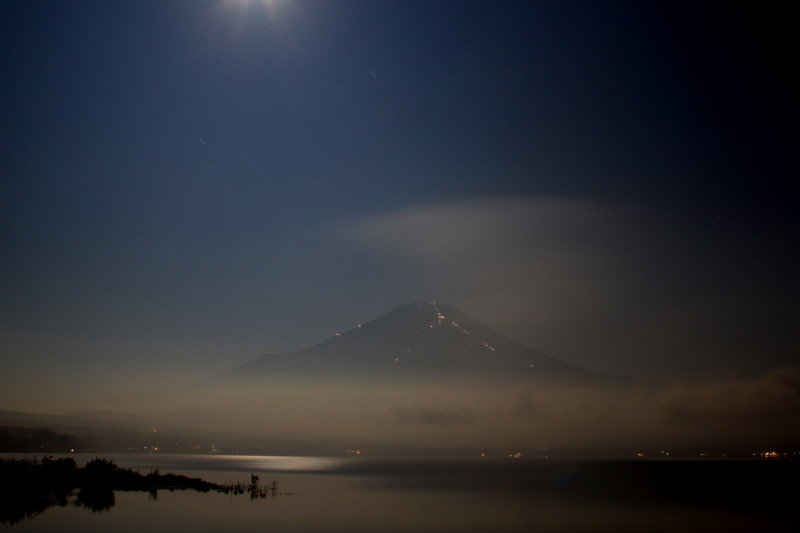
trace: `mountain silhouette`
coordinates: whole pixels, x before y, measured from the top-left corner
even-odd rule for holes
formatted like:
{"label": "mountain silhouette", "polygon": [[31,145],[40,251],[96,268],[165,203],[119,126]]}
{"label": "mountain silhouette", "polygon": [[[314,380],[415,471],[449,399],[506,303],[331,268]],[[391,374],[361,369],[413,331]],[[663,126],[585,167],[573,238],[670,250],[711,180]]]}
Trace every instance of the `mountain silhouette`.
{"label": "mountain silhouette", "polygon": [[478,375],[483,376],[512,376],[517,378],[606,383],[632,381],[628,378],[602,375],[547,355],[507,337],[482,324],[452,306],[434,303],[412,303],[403,305],[380,317],[349,330],[338,333],[323,342],[299,351],[288,353],[265,354],[224,374],[224,378],[256,378],[273,375],[408,377],[432,376],[437,377]]}

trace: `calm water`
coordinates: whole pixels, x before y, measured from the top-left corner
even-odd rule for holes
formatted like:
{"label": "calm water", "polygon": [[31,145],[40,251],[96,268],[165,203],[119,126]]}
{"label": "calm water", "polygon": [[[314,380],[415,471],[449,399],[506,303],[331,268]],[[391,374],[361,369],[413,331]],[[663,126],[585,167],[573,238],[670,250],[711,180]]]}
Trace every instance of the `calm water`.
{"label": "calm water", "polygon": [[[794,497],[776,488],[783,482],[792,482],[800,472],[800,461],[663,461],[659,462],[551,460],[380,460],[361,458],[247,457],[233,456],[120,455],[110,457],[120,466],[138,469],[145,474],[153,467],[219,482],[249,481],[250,472],[258,473],[263,484],[275,479],[288,495],[250,501],[249,497],[209,493],[159,491],[156,501],[148,493],[116,492],[114,508],[96,513],[77,507],[51,507],[36,518],[1,529],[15,532],[174,531],[243,532],[258,531],[313,532],[438,531],[467,532],[641,531],[795,531],[800,523],[791,513]],[[94,456],[76,456],[81,465]]]}

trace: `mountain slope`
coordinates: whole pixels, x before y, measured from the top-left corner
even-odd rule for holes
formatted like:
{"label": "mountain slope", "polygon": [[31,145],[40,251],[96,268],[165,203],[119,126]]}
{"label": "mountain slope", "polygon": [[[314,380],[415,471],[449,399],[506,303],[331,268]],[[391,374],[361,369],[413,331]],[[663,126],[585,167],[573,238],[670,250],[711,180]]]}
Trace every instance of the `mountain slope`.
{"label": "mountain slope", "polygon": [[389,377],[435,375],[439,376],[476,374],[586,381],[603,381],[625,379],[604,376],[549,356],[502,335],[449,305],[430,303],[411,303],[399,307],[385,315],[345,332],[340,333],[314,346],[293,353],[267,354],[227,373],[227,377],[258,377],[268,375],[315,375],[382,376]]}

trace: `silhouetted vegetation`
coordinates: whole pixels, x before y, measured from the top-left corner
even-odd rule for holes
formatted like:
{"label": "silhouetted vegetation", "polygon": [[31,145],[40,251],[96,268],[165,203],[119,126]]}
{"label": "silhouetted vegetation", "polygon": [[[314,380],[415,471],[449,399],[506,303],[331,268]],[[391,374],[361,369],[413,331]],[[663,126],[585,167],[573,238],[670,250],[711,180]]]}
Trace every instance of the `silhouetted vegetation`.
{"label": "silhouetted vegetation", "polygon": [[158,490],[193,490],[203,492],[214,491],[229,494],[250,494],[252,499],[278,495],[277,482],[273,481],[269,488],[262,488],[257,482],[259,477],[252,475],[250,485],[242,483],[223,485],[175,474],[161,474],[157,469],[146,475],[127,469],[119,468],[113,461],[97,458],[80,468],[72,458],[56,459],[45,455],[40,461],[25,459],[0,459],[0,523],[15,523],[27,518],[33,518],[48,508],[57,505],[63,507],[71,505],[99,512],[110,509],[115,503],[114,490],[147,491],[156,500]]}

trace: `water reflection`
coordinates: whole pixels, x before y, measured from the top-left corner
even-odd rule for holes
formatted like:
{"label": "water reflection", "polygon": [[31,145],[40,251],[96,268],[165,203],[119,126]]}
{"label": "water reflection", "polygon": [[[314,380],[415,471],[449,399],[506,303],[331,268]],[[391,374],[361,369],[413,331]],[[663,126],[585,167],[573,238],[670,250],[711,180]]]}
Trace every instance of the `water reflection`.
{"label": "water reflection", "polygon": [[71,457],[56,458],[44,455],[40,460],[32,459],[0,459],[0,523],[13,524],[39,515],[49,508],[55,506],[66,507],[71,505],[88,509],[94,513],[108,510],[116,504],[114,490],[149,492],[150,500],[157,501],[158,490],[190,490],[202,492],[214,491],[227,494],[249,494],[251,499],[264,498],[268,495],[278,496],[278,483],[274,481],[266,488],[261,486],[257,475],[251,474],[251,483],[219,484],[175,474],[161,474],[158,468],[151,469],[149,474],[143,475],[133,470],[121,468],[111,460],[95,458],[82,467]]}
{"label": "water reflection", "polygon": [[[800,476],[800,462],[728,461],[644,461],[462,460],[386,460],[362,458],[236,457],[228,456],[114,456],[123,466],[147,469],[173,467],[177,471],[224,483],[225,479],[250,479],[237,485],[233,492],[247,494],[248,487],[263,484],[260,492],[249,491],[250,498],[235,498],[189,491],[153,493],[116,492],[116,500],[100,493],[94,501],[77,494],[60,498],[50,494],[49,504],[101,511],[116,505],[112,513],[98,513],[89,520],[60,509],[36,519],[36,531],[138,531],[150,529],[167,532],[193,530],[243,532],[261,531],[266,523],[274,530],[302,532],[348,531],[352,532],[399,531],[519,532],[548,531],[636,532],[646,530],[700,532],[713,530],[738,531],[797,531],[798,521],[793,512],[793,493],[776,489]],[[275,478],[298,497],[268,499]]]}
{"label": "water reflection", "polygon": [[266,457],[259,456],[227,456],[224,462],[226,470],[292,472],[321,472],[337,470],[347,462],[341,458],[319,457],[277,456]]}
{"label": "water reflection", "polygon": [[338,470],[348,464],[348,458],[326,457],[277,456],[188,455],[166,455],[117,454],[112,457],[118,464],[131,468],[159,468],[167,470],[215,471],[234,472],[293,472],[297,473],[308,472],[320,473]]}
{"label": "water reflection", "polygon": [[79,491],[75,497],[74,501],[74,505],[83,507],[89,509],[93,512],[99,512],[108,510],[115,505],[115,496],[113,490],[100,488],[91,488],[87,487]]}
{"label": "water reflection", "polygon": [[95,512],[107,511],[113,507],[116,502],[114,492],[108,489],[87,488],[79,490],[76,495],[75,490],[63,490],[48,488],[32,489],[26,486],[25,490],[4,491],[0,503],[0,523],[9,524],[15,524],[24,520],[35,518],[51,507],[64,507],[71,506],[85,508]]}

